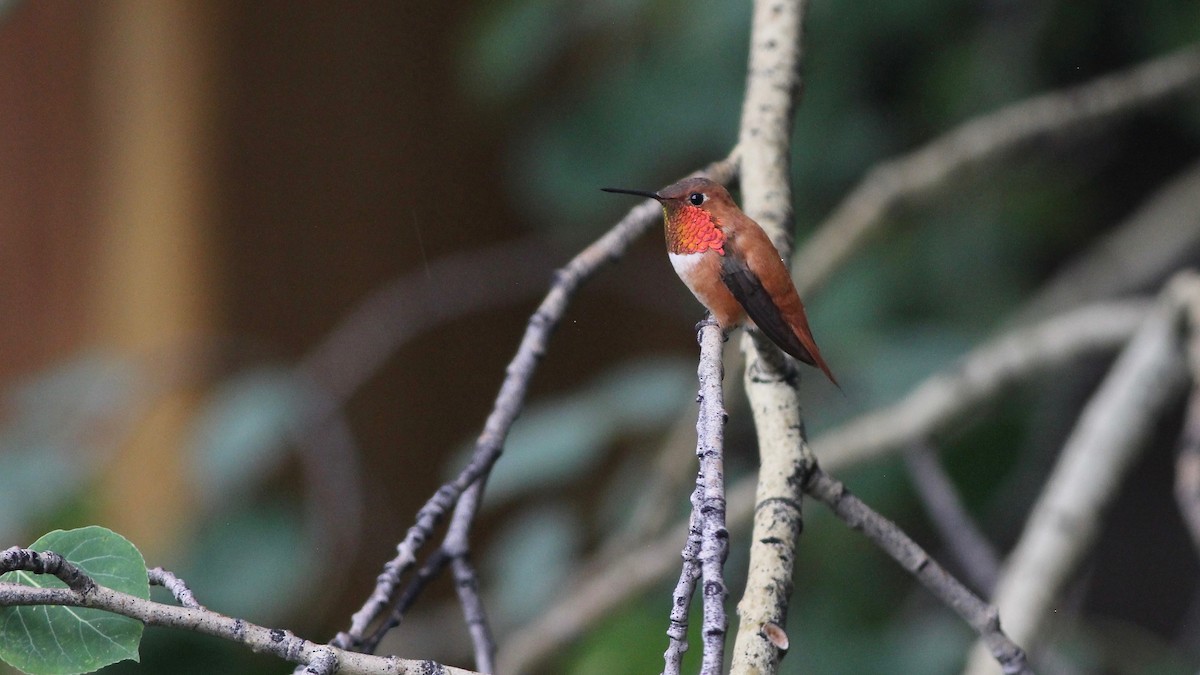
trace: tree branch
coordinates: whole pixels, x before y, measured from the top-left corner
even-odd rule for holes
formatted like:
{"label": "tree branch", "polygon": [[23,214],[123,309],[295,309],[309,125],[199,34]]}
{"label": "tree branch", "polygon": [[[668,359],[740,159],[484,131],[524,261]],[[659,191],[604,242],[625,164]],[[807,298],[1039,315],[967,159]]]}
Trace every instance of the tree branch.
{"label": "tree branch", "polygon": [[[759,448],[760,464],[746,588],[738,607],[739,620],[731,667],[731,673],[773,673],[785,652],[763,629],[771,624],[781,632],[786,628],[787,610],[792,590],[794,555],[802,525],[800,487],[815,463],[805,441],[795,372],[772,343],[747,335],[741,343],[746,363],[743,381],[752,412]],[[808,4],[806,0],[758,0],[754,3],[746,91],[739,134],[742,204],[745,213],[764,228],[784,259],[789,259],[794,228],[790,179],[791,141],[795,110],[800,96],[803,24]]]}
{"label": "tree branch", "polygon": [[1092,127],[1187,90],[1200,80],[1200,46],[1193,45],[1116,73],[1102,76],[1084,84],[1017,102],[990,114],[972,119],[911,153],[875,165],[853,191],[834,209],[799,253],[793,266],[795,282],[803,297],[817,288],[876,232],[895,209],[905,201],[930,192],[975,165],[994,160],[1037,139]]}
{"label": "tree branch", "polygon": [[687,540],[682,552],[683,567],[674,592],[668,632],[669,644],[664,656],[664,675],[679,675],[683,654],[688,650],[687,633],[690,603],[697,579],[702,580],[702,630],[703,650],[701,675],[719,675],[723,670],[725,637],[728,623],[724,607],[727,591],[723,576],[723,567],[728,551],[728,533],[725,526],[726,500],[724,486],[723,440],[726,417],[722,389],[723,371],[722,356],[724,336],[716,321],[709,316],[697,326],[700,355],[697,373],[699,382],[696,455],[699,462],[699,471],[691,498],[692,508]]}
{"label": "tree branch", "polygon": [[[1179,334],[1184,297],[1200,293],[1200,277],[1185,273],[1176,276],[1087,405],[1065,445],[1055,467],[1029,517],[1022,536],[1004,566],[994,599],[1013,639],[1031,649],[1044,637],[1045,623],[1071,572],[1076,569],[1098,534],[1103,515],[1119,489],[1120,482],[1136,458],[1165,406],[1175,399],[1185,383]],[[966,672],[986,673],[986,662],[977,649]]]}
{"label": "tree branch", "polygon": [[147,569],[148,580],[150,584],[160,586],[171,592],[174,597],[182,606],[195,609],[203,609],[202,605],[196,600],[191,590],[183,580],[161,567]]}
{"label": "tree branch", "polygon": [[943,469],[933,448],[924,443],[913,444],[903,456],[920,500],[951,555],[962,568],[965,575],[985,596],[990,596],[998,576],[999,560],[995,550],[968,514],[952,482]]}
{"label": "tree branch", "polygon": [[990,653],[999,664],[1006,675],[1031,675],[1024,652],[1001,631],[999,613],[973,594],[934,560],[896,525],[876,512],[847,490],[841,482],[831,478],[815,466],[805,487],[805,492],[826,504],[834,513],[851,527],[860,531],[914,576],[941,601],[956,612],[981,636]]}
{"label": "tree branch", "polygon": [[1190,298],[1187,307],[1189,335],[1187,345],[1187,357],[1191,378],[1191,392],[1186,410],[1176,466],[1175,495],[1180,511],[1198,553],[1200,553],[1200,298]]}
{"label": "tree branch", "polygon": [[697,514],[701,527],[700,549],[698,559],[701,574],[703,609],[702,633],[704,646],[701,675],[721,675],[724,665],[724,645],[728,624],[724,605],[728,592],[723,576],[723,568],[728,552],[728,532],[726,528],[726,500],[724,478],[724,427],[727,416],[724,407],[722,386],[723,376],[722,353],[724,336],[714,320],[702,323],[698,336],[701,350],[698,372],[700,385],[696,453],[701,467],[693,503],[693,512]]}
{"label": "tree branch", "polygon": [[[557,272],[550,291],[531,318],[516,354],[510,363],[493,408],[476,443],[469,463],[454,480],[440,487],[419,511],[415,523],[397,547],[397,555],[384,566],[373,591],[360,610],[353,615],[350,629],[337,635],[331,643],[336,647],[357,649],[362,646],[371,626],[388,612],[402,577],[416,564],[417,554],[438,524],[472,484],[484,478],[502,451],[505,438],[522,407],[529,382],[546,347],[551,333],[561,319],[574,293],[603,266],[618,259],[634,239],[646,232],[661,215],[658,204],[651,200],[636,207],[612,229],[577,255],[564,267]],[[707,175],[720,182],[728,182],[734,174],[733,157],[712,164],[704,170]]]}
{"label": "tree branch", "polygon": [[[21,570],[39,574],[51,574],[68,584],[67,588],[41,588],[0,581],[0,606],[45,605],[94,608],[138,620],[147,625],[174,628],[225,639],[309,668],[306,672],[317,674],[336,672],[347,675],[479,675],[470,671],[441,665],[429,661],[370,656],[315,644],[284,630],[267,628],[209,610],[192,601],[185,606],[169,605],[115,591],[98,584],[79,568],[54,552],[40,552],[13,547],[0,554],[0,572]],[[155,567],[147,573],[154,582],[170,587],[177,596],[190,597],[185,584],[172,574]]]}
{"label": "tree branch", "polygon": [[[663,675],[680,675],[683,657],[689,646],[687,640],[691,602],[696,583],[701,574],[699,556],[703,526],[699,519],[699,509],[693,509],[689,521],[688,535],[681,554],[683,562],[680,574],[672,595],[672,608],[669,616],[668,639],[668,647],[664,655],[664,666]],[[698,472],[692,499],[692,503],[698,503],[702,489],[701,478]]]}
{"label": "tree branch", "polygon": [[[812,445],[822,451],[822,462],[834,471],[886,456],[918,440],[942,431],[971,411],[979,408],[1018,382],[1053,373],[1080,357],[1111,352],[1127,341],[1148,314],[1150,306],[1145,300],[1096,304],[1069,311],[1028,326],[1013,329],[970,352],[954,366],[925,380],[895,404],[858,416],[842,426],[815,438]],[[564,591],[559,602],[540,615],[537,621],[508,637],[498,655],[499,672],[527,672],[562,645],[572,641],[623,602],[645,590],[677,568],[679,549],[672,540],[660,538],[629,548],[628,552]],[[748,521],[754,513],[756,478],[741,479],[727,489],[728,523]],[[674,524],[668,531],[687,532],[688,522]]]}
{"label": "tree branch", "polygon": [[823,464],[833,470],[870,461],[928,437],[930,433],[944,428],[1003,389],[1052,368],[1057,368],[1082,355],[1114,349],[1129,338],[1147,315],[1149,305],[1141,300],[1095,304],[1063,313],[1027,327],[1019,327],[976,349],[948,370],[929,377],[896,403],[862,415],[816,439],[812,445],[820,449]]}

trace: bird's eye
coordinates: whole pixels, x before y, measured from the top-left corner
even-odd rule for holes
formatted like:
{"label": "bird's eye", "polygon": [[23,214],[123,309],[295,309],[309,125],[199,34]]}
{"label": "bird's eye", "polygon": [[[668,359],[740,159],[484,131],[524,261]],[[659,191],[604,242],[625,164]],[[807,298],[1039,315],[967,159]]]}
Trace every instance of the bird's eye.
{"label": "bird's eye", "polygon": [[691,193],[688,197],[689,203],[695,206],[699,206],[705,202],[706,196],[702,193],[695,192],[697,193]]}

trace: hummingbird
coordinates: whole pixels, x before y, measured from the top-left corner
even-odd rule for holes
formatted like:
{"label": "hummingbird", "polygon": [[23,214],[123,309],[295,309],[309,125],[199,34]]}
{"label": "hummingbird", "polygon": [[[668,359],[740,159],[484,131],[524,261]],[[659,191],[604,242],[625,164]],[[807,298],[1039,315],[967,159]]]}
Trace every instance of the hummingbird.
{"label": "hummingbird", "polygon": [[749,321],[786,353],[805,363],[818,368],[837,386],[837,381],[822,357],[810,330],[804,307],[786,266],[766,232],[738,207],[725,187],[707,178],[692,176],[656,192],[602,187],[606,192],[636,195],[655,199],[663,206],[665,236],[669,259],[676,273],[700,303],[706,307],[724,332]]}

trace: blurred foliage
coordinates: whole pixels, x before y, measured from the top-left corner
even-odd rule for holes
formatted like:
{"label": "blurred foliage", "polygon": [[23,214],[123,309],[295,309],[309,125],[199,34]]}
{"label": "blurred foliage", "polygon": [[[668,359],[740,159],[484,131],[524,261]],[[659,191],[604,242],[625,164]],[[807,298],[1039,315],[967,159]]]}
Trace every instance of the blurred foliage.
{"label": "blurred foliage", "polygon": [[4,394],[5,422],[0,429],[0,494],[4,494],[8,503],[0,512],[0,541],[16,541],[62,525],[64,516],[84,498],[83,491],[128,432],[129,420],[144,403],[147,393],[143,374],[131,361],[109,354],[85,354],[10,386]]}

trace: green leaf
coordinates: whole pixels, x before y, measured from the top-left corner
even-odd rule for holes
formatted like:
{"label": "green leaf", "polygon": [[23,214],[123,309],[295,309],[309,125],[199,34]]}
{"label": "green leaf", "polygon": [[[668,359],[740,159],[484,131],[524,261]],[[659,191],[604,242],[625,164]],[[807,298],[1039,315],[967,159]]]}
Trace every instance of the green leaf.
{"label": "green leaf", "polygon": [[[91,672],[126,659],[138,660],[138,647],[143,629],[142,622],[97,609],[49,606],[0,607],[0,659],[31,675],[69,675]],[[144,599],[149,599],[149,586],[144,559],[139,551],[125,538],[103,527],[91,526],[67,531],[55,530],[38,539],[30,548],[39,552],[54,551],[82,569],[98,584]],[[35,587],[65,587],[64,583],[52,575],[13,572],[0,576],[0,580]]]}

